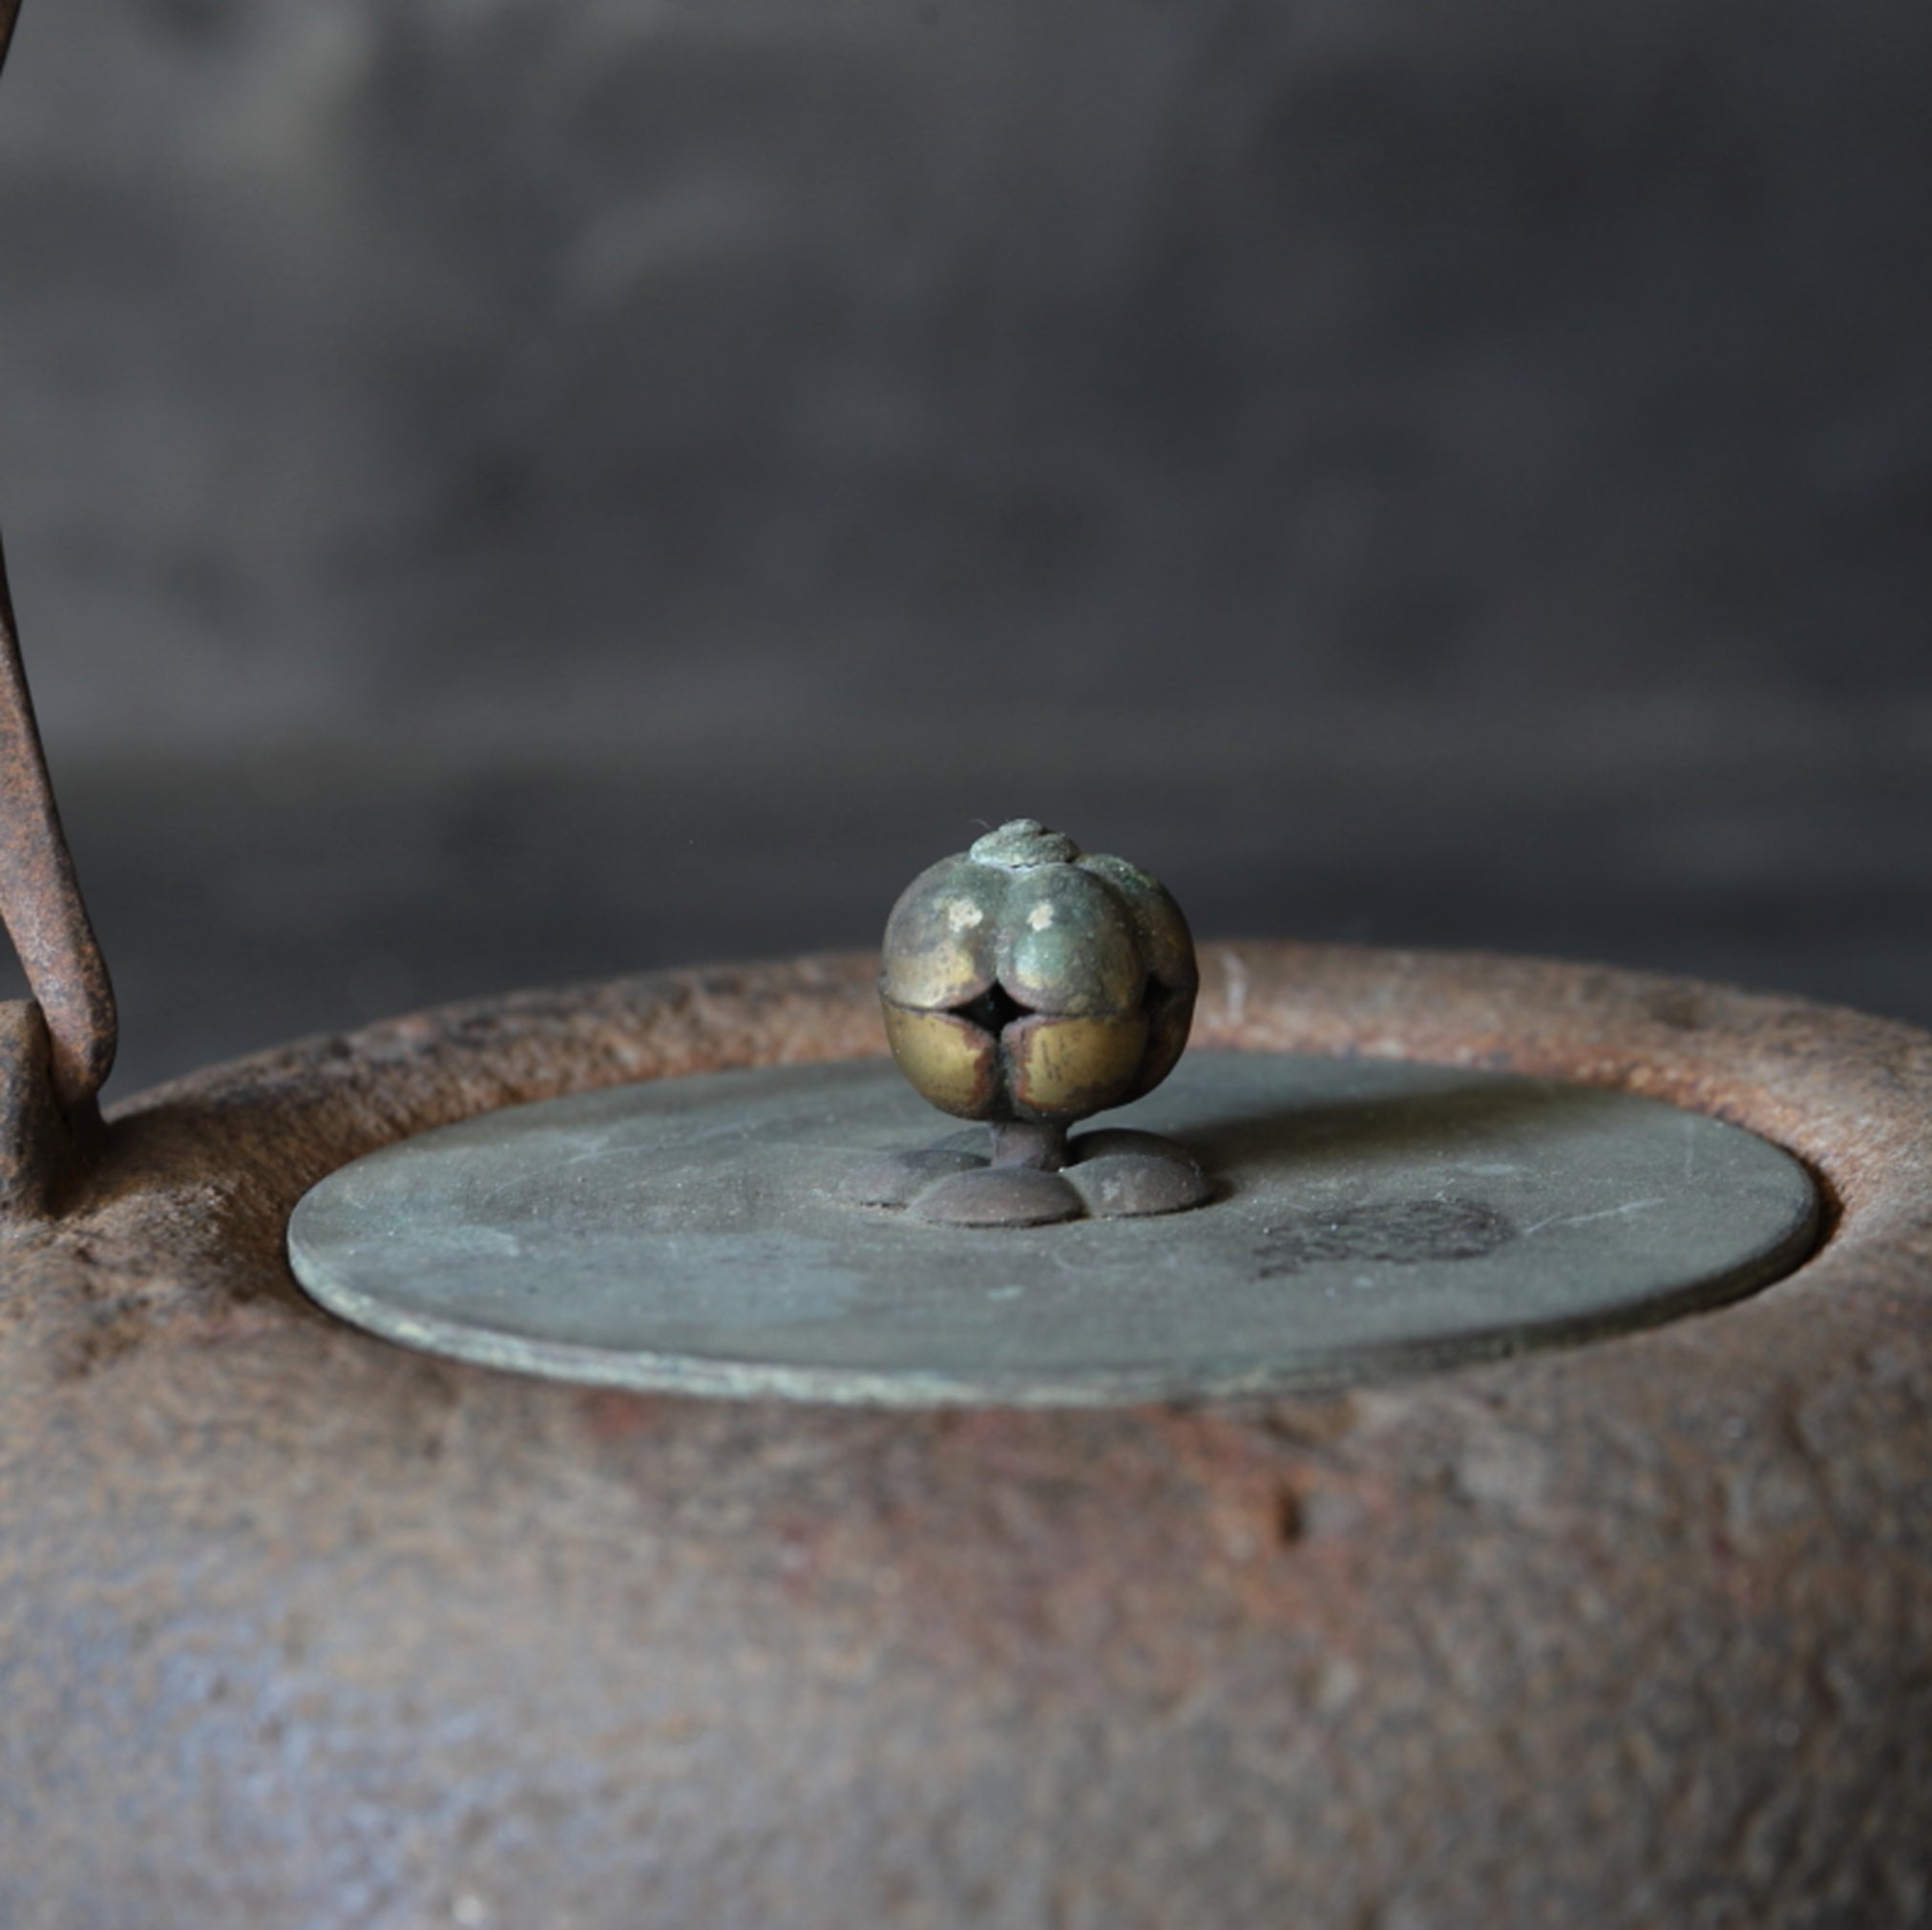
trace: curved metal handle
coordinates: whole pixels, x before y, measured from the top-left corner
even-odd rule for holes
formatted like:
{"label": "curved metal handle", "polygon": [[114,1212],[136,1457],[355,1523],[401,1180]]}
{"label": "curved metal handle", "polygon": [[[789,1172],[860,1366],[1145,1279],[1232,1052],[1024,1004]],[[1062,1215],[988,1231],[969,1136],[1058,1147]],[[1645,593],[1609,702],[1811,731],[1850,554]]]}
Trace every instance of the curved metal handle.
{"label": "curved metal handle", "polygon": [[90,1113],[113,1063],[117,1039],[117,1016],[111,982],[82,898],[52,787],[20,652],[6,576],[4,552],[0,552],[0,912],[48,1027],[53,1085],[63,1110],[78,1118]]}
{"label": "curved metal handle", "polygon": [[[54,1098],[71,1124],[83,1127],[96,1116],[97,1094],[114,1061],[117,1035],[116,1011],[106,967],[84,905],[56,807],[23,665],[6,576],[4,555],[0,555],[0,911],[46,1025],[49,1073]],[[7,1080],[10,1137],[17,1137],[28,1124],[22,1110],[24,1066]],[[0,69],[4,67],[21,0],[0,0]],[[10,1037],[32,1038],[39,1028],[9,1026]]]}

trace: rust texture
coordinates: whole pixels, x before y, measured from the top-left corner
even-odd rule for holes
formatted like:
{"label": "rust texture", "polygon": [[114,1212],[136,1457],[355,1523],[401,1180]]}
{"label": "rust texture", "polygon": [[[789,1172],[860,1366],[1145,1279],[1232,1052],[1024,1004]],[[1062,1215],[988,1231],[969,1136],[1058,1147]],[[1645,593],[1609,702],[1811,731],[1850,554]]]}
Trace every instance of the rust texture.
{"label": "rust texture", "polygon": [[[114,1063],[117,1028],[116,1005],[104,960],[84,906],[51,785],[21,654],[5,563],[0,553],[0,913],[46,1024],[44,1044],[16,1032],[0,1048],[10,1055],[0,1076],[5,1109],[0,1111],[0,1212],[37,1210],[52,1176],[52,1164],[71,1135],[87,1143],[98,1118],[97,1096]],[[68,1130],[32,1138],[44,1112],[34,1081],[50,1081]],[[0,70],[4,68],[19,10],[19,0],[0,0]]]}
{"label": "rust texture", "polygon": [[52,1046],[41,1008],[32,1000],[0,1001],[0,1222],[57,1211],[65,1188],[100,1149],[101,1129],[97,1112],[90,1108],[77,1116],[65,1111],[57,1098],[52,1073]]}
{"label": "rust texture", "polygon": [[1205,947],[1198,1044],[1401,1056],[1615,1083],[1718,1113],[1790,1145],[1824,1178],[1835,1220],[1818,1257],[1754,1299],[1632,1337],[1312,1399],[1182,1410],[856,1412],[596,1394],[419,1357],[330,1322],[293,1289],[280,1256],[284,1214],[316,1177],[397,1135],[516,1100],[727,1065],[884,1051],[869,957],[666,975],[441,1011],[216,1068],[118,1108],[105,1158],[62,1223],[14,1228],[0,1311],[0,1922],[47,1925],[1013,1925],[1297,1924],[1361,1930],[1914,1925],[1932,1910],[1932,1036],[1856,1014],[1630,973],[1493,958],[1253,945]]}
{"label": "rust texture", "polygon": [[[62,1185],[98,1147],[100,1122],[97,1096],[116,1057],[116,1017],[112,986],[83,903],[52,793],[21,658],[7,582],[4,556],[0,556],[0,914],[18,953],[33,1000],[9,1002],[0,1020],[0,1219],[42,1214],[57,1206]],[[12,13],[0,10],[0,63],[12,22]]]}
{"label": "rust texture", "polygon": [[85,909],[53,797],[23,667],[5,571],[0,556],[0,913],[14,943],[31,988],[48,1022],[53,1087],[65,1110],[77,1118],[88,1116],[112,1067],[116,1040],[116,1016],[111,983]]}

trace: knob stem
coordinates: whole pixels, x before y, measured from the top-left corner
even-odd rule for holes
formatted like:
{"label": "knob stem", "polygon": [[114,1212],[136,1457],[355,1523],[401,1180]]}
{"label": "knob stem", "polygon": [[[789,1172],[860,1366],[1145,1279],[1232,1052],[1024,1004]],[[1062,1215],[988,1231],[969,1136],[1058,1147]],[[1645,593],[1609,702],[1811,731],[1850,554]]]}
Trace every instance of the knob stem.
{"label": "knob stem", "polygon": [[996,1167],[1022,1166],[1049,1172],[1060,1171],[1067,1164],[1067,1125],[1060,1123],[1014,1120],[993,1121],[991,1164]]}

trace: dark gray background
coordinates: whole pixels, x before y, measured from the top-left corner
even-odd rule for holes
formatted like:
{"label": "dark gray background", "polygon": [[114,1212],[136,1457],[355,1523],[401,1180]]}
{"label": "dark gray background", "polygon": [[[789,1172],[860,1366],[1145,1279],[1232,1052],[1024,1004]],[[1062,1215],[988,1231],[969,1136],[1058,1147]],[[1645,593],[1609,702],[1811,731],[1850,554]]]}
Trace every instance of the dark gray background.
{"label": "dark gray background", "polygon": [[122,1089],[209,1057],[427,1000],[681,960],[871,941],[903,878],[994,818],[1029,811],[1162,871],[1203,929],[1582,953],[1800,989],[1932,1021],[1932,9],[1905,0],[28,0],[0,104],[0,516],[59,786],[126,1010]]}

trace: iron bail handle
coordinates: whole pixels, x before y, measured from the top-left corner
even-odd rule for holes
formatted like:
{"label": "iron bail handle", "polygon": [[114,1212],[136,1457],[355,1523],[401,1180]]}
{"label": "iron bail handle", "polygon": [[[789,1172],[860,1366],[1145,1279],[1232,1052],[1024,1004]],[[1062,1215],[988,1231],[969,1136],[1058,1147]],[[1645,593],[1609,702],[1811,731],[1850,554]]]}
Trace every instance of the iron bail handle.
{"label": "iron bail handle", "polygon": [[[22,659],[3,555],[0,551],[0,913],[18,954],[33,1001],[0,1008],[0,1214],[38,1211],[59,1171],[92,1137],[98,1123],[98,1094],[114,1063],[118,1019],[107,968],[86,910],[54,798]],[[19,10],[19,0],[0,0],[0,69],[4,66]]]}
{"label": "iron bail handle", "polygon": [[50,779],[23,662],[6,574],[4,551],[0,551],[0,912],[47,1027],[52,1085],[62,1110],[78,1122],[91,1116],[116,1056],[117,1012],[108,973],[83,900]]}

